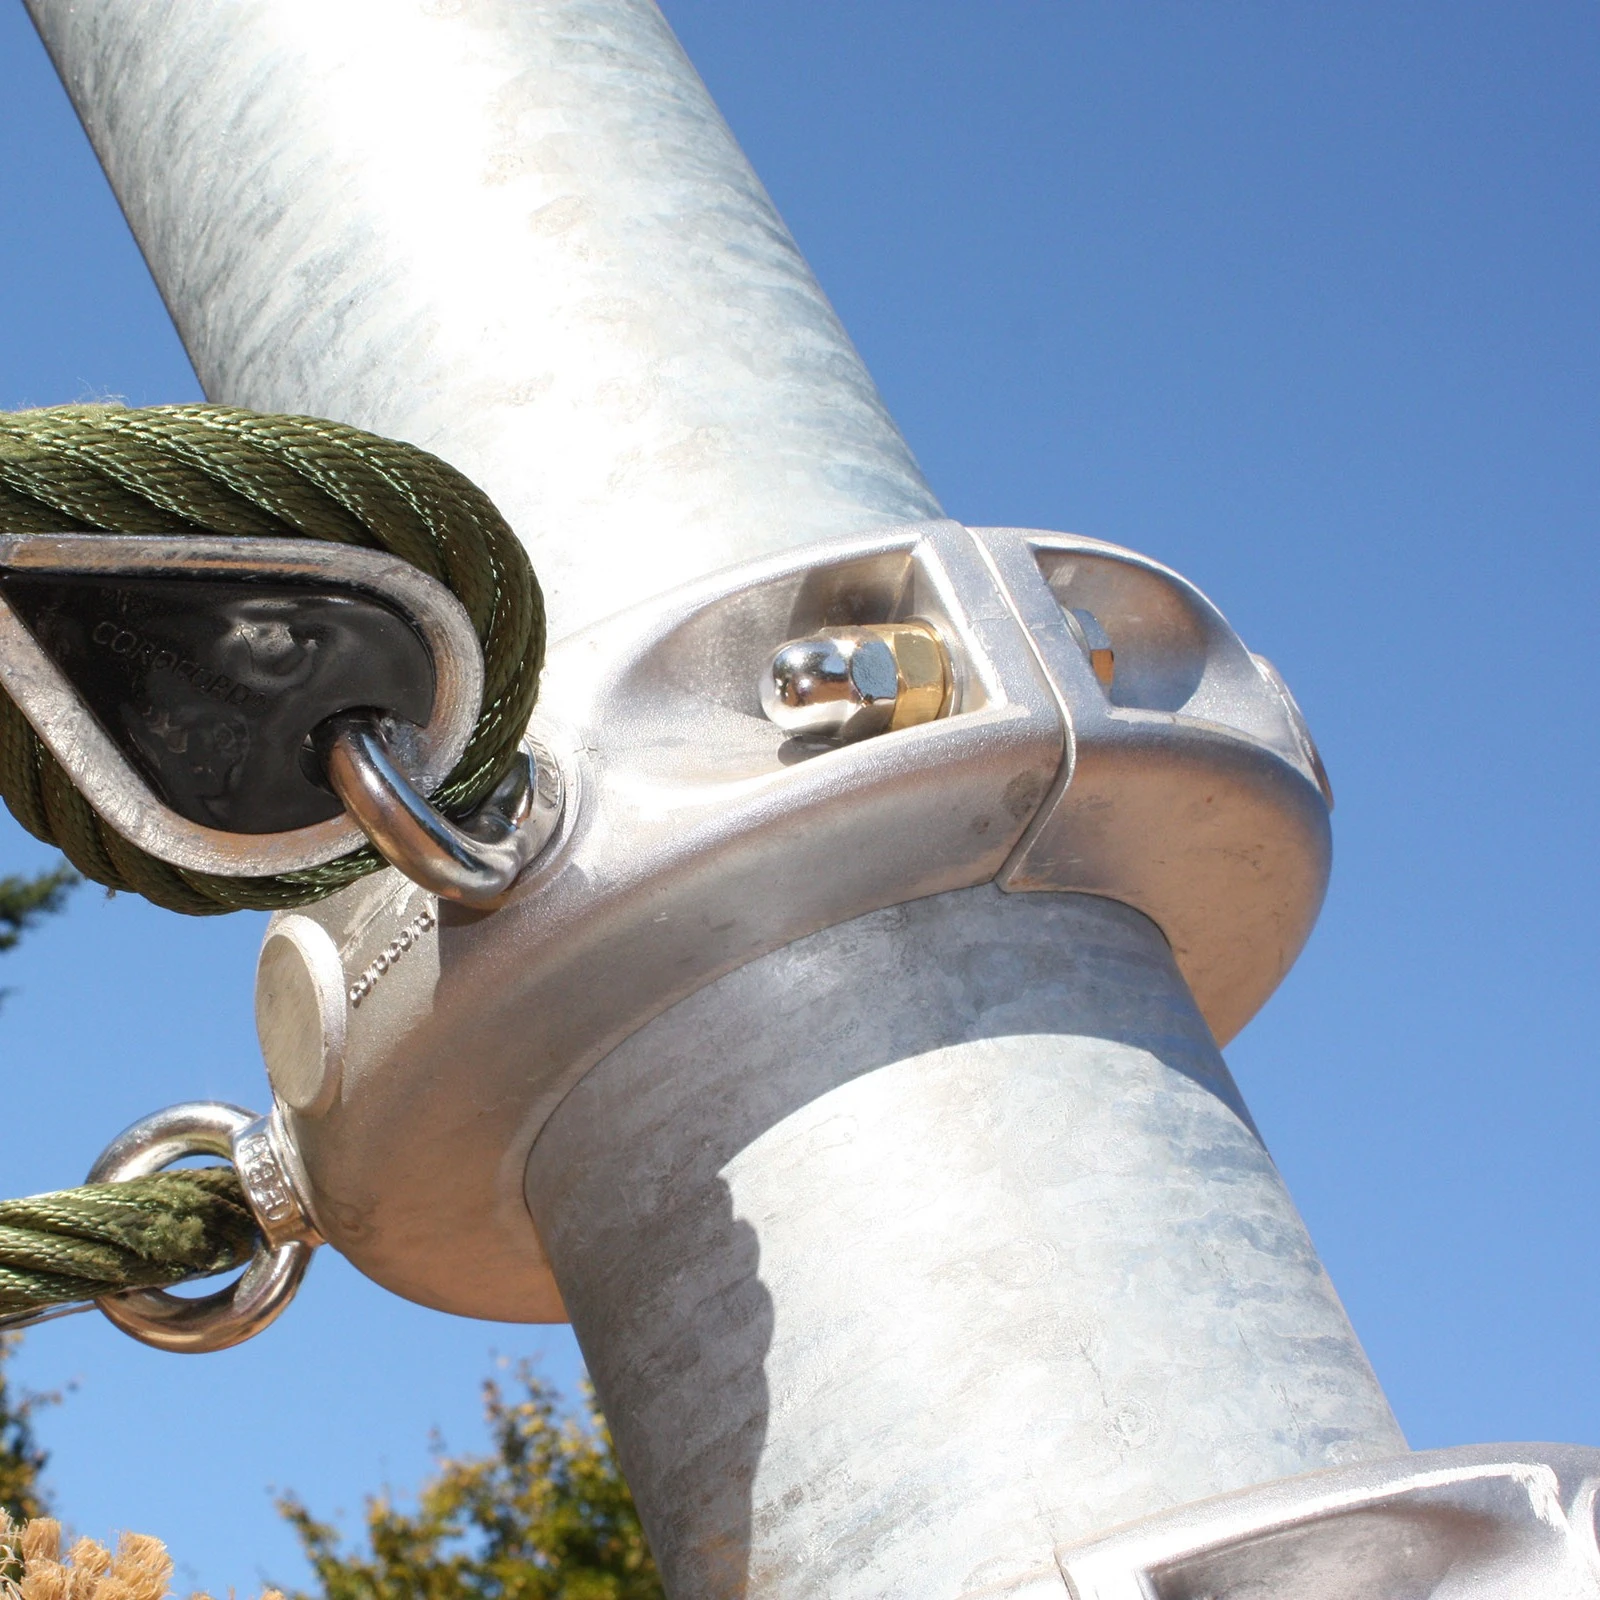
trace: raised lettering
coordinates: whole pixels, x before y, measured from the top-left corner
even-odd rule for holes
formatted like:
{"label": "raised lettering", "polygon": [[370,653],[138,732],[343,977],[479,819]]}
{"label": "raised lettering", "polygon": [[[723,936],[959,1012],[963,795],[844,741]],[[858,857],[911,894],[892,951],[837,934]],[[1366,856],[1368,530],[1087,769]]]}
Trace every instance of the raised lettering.
{"label": "raised lettering", "polygon": [[369,996],[381,977],[389,971],[405,952],[415,947],[425,934],[437,926],[437,920],[431,909],[423,908],[372,961],[361,976],[351,986],[347,994],[351,1008],[357,1008]]}

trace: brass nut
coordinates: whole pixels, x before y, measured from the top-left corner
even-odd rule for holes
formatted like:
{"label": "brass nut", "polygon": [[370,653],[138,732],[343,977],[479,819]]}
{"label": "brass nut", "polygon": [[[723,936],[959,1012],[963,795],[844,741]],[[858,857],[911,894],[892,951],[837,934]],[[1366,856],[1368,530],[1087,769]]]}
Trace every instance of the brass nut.
{"label": "brass nut", "polygon": [[883,635],[895,662],[898,676],[898,692],[890,729],[896,730],[937,720],[948,713],[953,692],[953,678],[948,652],[938,634],[926,623],[915,621],[874,630]]}

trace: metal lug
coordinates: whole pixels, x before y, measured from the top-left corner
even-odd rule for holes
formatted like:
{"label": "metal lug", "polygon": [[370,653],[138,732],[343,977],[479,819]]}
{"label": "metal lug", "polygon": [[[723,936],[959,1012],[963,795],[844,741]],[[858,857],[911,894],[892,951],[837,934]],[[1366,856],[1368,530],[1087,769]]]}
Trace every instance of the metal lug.
{"label": "metal lug", "polygon": [[189,1102],[165,1108],[131,1125],[102,1152],[87,1176],[88,1183],[120,1182],[154,1173],[189,1155],[213,1155],[233,1160],[264,1240],[237,1281],[201,1298],[180,1297],[163,1290],[137,1290],[101,1297],[97,1303],[110,1322],[142,1343],[177,1353],[206,1353],[229,1348],[254,1336],[277,1318],[296,1294],[316,1246],[323,1242],[294,1178],[290,1146],[277,1121],[222,1102]]}
{"label": "metal lug", "polygon": [[345,807],[385,859],[418,886],[447,899],[478,907],[490,906],[506,893],[554,834],[562,811],[562,789],[554,766],[541,785],[534,758],[524,749],[508,774],[471,817],[457,825],[439,813],[411,786],[391,752],[382,719],[370,713],[352,712],[329,719],[313,737],[329,781]]}

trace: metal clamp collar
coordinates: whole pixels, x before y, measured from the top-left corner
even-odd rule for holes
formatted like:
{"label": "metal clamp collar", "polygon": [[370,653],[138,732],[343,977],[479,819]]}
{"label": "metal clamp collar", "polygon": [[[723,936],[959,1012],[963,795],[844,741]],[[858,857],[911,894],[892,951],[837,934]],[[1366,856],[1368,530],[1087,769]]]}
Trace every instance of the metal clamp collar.
{"label": "metal clamp collar", "polygon": [[1479,1446],[1429,1451],[1299,1476],[1184,1506],[1132,1523],[1104,1538],[1058,1551],[1049,1591],[1057,1594],[1061,1577],[1079,1600],[1203,1600],[1207,1597],[1293,1596],[1295,1600],[1405,1600],[1424,1595],[1487,1600],[1600,1600],[1600,1551],[1596,1544],[1595,1512],[1600,1486],[1600,1450],[1535,1444]]}
{"label": "metal clamp collar", "polygon": [[[664,1008],[758,954],[884,906],[996,880],[1004,889],[1095,892],[1135,906],[1161,926],[1214,1034],[1224,1042],[1262,1005],[1301,949],[1322,900],[1330,858],[1327,804],[1287,698],[1206,599],[1176,574],[1127,550],[1072,536],[933,522],[803,551],[718,575],[563,641],[549,655],[534,733],[588,798],[569,802],[557,837],[489,919],[448,909],[390,874],[354,886],[270,930],[257,1011],[270,1072],[325,1217],[362,1216],[360,1234],[333,1240],[369,1274],[415,1299],[471,1314],[519,1319],[561,1314],[519,1192],[522,1167],[546,1116],[591,1064]],[[949,715],[835,746],[788,735],[761,712],[760,677],[785,640],[917,618],[933,629],[950,653]],[[473,1260],[415,1244],[472,1233]],[[1116,652],[1109,686],[1095,652]]]}

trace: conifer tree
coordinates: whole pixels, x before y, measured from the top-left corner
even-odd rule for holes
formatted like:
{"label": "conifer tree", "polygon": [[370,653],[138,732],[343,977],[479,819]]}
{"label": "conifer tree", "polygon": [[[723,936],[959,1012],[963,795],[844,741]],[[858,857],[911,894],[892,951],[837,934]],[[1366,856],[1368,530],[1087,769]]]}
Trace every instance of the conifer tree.
{"label": "conifer tree", "polygon": [[40,1480],[48,1455],[38,1444],[32,1425],[33,1414],[41,1404],[50,1403],[55,1397],[18,1393],[5,1367],[20,1340],[19,1334],[0,1334],[0,1512],[17,1522],[47,1514],[48,1504]]}
{"label": "conifer tree", "polygon": [[[43,917],[62,909],[68,894],[81,880],[76,872],[64,863],[54,870],[31,876],[8,875],[0,878],[0,954],[13,949],[27,930]],[[4,998],[5,990],[0,988],[0,999]]]}

